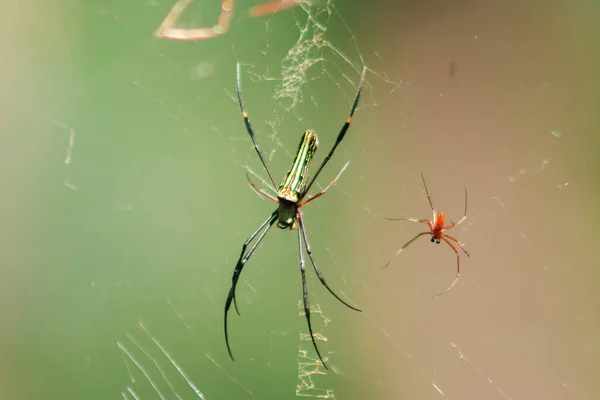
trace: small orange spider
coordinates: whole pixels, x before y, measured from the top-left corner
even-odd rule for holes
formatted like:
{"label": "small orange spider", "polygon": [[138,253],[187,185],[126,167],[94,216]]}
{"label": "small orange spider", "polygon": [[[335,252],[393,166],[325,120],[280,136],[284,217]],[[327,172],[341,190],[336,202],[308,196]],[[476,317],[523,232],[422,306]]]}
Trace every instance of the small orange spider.
{"label": "small orange spider", "polygon": [[429,228],[429,231],[420,233],[401,247],[394,256],[383,268],[387,267],[407,246],[423,235],[431,235],[431,243],[444,241],[456,253],[457,259],[457,267],[456,278],[448,288],[442,292],[431,298],[434,299],[445,293],[455,285],[459,279],[460,271],[460,255],[457,249],[450,241],[455,242],[462,251],[468,256],[470,256],[469,252],[462,245],[459,240],[445,233],[449,230],[455,227],[464,221],[467,217],[467,191],[465,187],[465,206],[464,215],[458,223],[452,223],[444,227],[445,217],[443,213],[437,214],[432,202],[423,174],[421,173],[422,178],[429,203],[433,213],[433,218],[431,221],[426,219],[400,218],[385,218],[389,220],[400,220],[426,224]]}
{"label": "small orange spider", "polygon": [[[218,18],[217,24],[212,27],[204,27],[188,29],[182,28],[174,28],[175,24],[189,4],[195,0],[178,0],[154,34],[155,37],[176,40],[197,40],[214,38],[227,32],[233,15],[233,0],[222,0],[221,11]],[[255,17],[272,14],[287,9],[304,2],[304,0],[272,0],[265,3],[255,6],[250,9],[250,16]]]}

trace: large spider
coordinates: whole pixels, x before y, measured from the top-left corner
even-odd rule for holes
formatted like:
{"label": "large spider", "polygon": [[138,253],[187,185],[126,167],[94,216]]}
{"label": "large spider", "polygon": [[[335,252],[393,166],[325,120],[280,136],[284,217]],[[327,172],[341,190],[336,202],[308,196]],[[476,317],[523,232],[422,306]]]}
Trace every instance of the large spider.
{"label": "large spider", "polygon": [[[195,0],[178,0],[154,34],[157,38],[164,38],[176,40],[197,40],[214,38],[227,32],[233,15],[234,0],[222,0],[221,9],[218,19],[217,24],[212,27],[204,27],[187,29],[185,28],[175,28],[174,26],[188,5]],[[250,15],[253,17],[263,16],[287,9],[304,2],[304,0],[273,0],[262,4],[255,6],[250,9]]]}
{"label": "large spider", "polygon": [[431,235],[431,242],[439,244],[442,240],[456,253],[457,259],[457,267],[456,278],[447,289],[431,298],[435,299],[445,293],[455,285],[459,279],[460,273],[460,255],[457,249],[450,241],[456,243],[461,250],[468,256],[470,255],[468,251],[462,245],[459,240],[445,233],[463,222],[467,217],[467,191],[465,187],[465,208],[463,217],[456,223],[451,222],[451,224],[444,227],[445,219],[444,213],[437,214],[432,202],[423,174],[421,173],[422,179],[430,206],[433,213],[433,218],[431,221],[426,219],[402,218],[385,218],[389,220],[400,220],[426,224],[430,230],[420,233],[401,247],[388,263],[383,268],[387,267],[404,249],[421,236],[426,235]]}
{"label": "large spider", "polygon": [[[318,140],[314,131],[308,129],[303,135],[295,159],[279,188],[275,190],[276,185],[262,152],[255,139],[255,135],[244,106],[241,88],[240,67],[238,63],[237,68],[237,91],[239,104],[247,131],[252,141],[263,166],[268,174],[274,195],[258,187],[248,178],[249,186],[260,195],[264,196],[278,204],[277,208],[244,243],[232,277],[232,284],[225,304],[224,327],[225,340],[230,357],[234,360],[229,343],[227,325],[227,317],[232,301],[239,316],[235,291],[242,269],[275,222],[279,228],[295,230],[298,226],[299,263],[302,281],[304,310],[312,343],[321,362],[327,368],[316,343],[311,325],[309,300],[306,283],[303,250],[303,245],[322,285],[338,300],[347,307],[357,311],[362,311],[344,301],[328,286],[313,257],[306,230],[303,212],[299,209],[326,193],[329,188],[334,185],[349,163],[346,163],[335,179],[320,192],[305,199],[306,195],[318,176],[333,154],[338,145],[343,139],[352,121],[353,116],[358,104],[363,83],[366,69],[363,70],[359,86],[353,102],[349,116],[338,135],[333,147],[322,162],[312,179],[308,180],[308,176],[310,164],[318,145]],[[254,241],[248,252],[247,247]]]}

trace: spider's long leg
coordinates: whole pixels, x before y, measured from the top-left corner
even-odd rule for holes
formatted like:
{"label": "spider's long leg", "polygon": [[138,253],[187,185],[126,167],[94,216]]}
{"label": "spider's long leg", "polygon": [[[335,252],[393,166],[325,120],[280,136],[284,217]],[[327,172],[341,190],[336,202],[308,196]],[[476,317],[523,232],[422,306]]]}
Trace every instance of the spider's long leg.
{"label": "spider's long leg", "polygon": [[[235,295],[235,289],[241,270],[252,254],[259,243],[266,234],[266,233],[270,228],[276,218],[277,211],[274,211],[259,227],[246,241],[242,246],[241,252],[232,277],[233,300],[235,308],[237,314],[240,315],[239,309]],[[267,228],[252,247],[249,252],[245,255],[246,248],[265,226],[270,223],[269,227]],[[226,306],[226,312],[230,306]]]}
{"label": "spider's long leg", "polygon": [[326,193],[329,188],[336,183],[349,164],[350,162],[349,160],[342,168],[338,174],[334,179],[334,180],[329,183],[322,191],[312,196],[305,200],[300,202],[297,207],[299,208],[309,203]]}
{"label": "spider's long leg", "polygon": [[440,237],[445,243],[449,245],[456,254],[457,258],[457,268],[456,277],[455,279],[449,287],[442,292],[432,297],[432,299],[438,298],[439,297],[444,294],[448,291],[456,284],[459,279],[460,273],[460,255],[457,249],[447,240],[445,236]]}
{"label": "spider's long leg", "polygon": [[251,180],[248,174],[246,174],[248,180],[248,184],[259,196],[262,195],[277,203],[279,203],[279,201],[273,196],[264,190],[260,188],[257,187]]}
{"label": "spider's long leg", "polygon": [[465,208],[463,217],[455,224],[453,225],[456,226],[463,222],[467,217],[467,203],[468,199],[467,194],[467,190],[465,187]]}
{"label": "spider's long leg", "polygon": [[240,63],[237,63],[237,90],[238,100],[240,108],[247,131],[250,136],[253,143],[255,149],[265,169],[268,174],[272,184],[275,189],[277,186],[271,173],[266,163],[265,158],[261,150],[256,141],[254,132],[249,119],[248,113],[246,112],[243,100],[241,85],[241,68]]}
{"label": "spider's long leg", "polygon": [[422,179],[428,200],[431,209],[433,213],[433,217],[432,221],[436,222],[436,212],[434,206],[433,206],[431,197],[427,187],[425,179],[423,173],[421,172]]}
{"label": "spider's long leg", "polygon": [[430,225],[429,220],[425,219],[421,219],[421,220],[413,218],[395,218],[383,217],[387,220],[396,221],[405,221],[417,223],[421,223],[425,224],[429,226]]}
{"label": "spider's long leg", "polygon": [[250,15],[253,17],[263,16],[275,13],[292,7],[296,5],[304,2],[304,0],[273,0],[262,4],[255,6],[250,9]]}
{"label": "spider's long leg", "polygon": [[431,234],[431,232],[427,231],[428,232],[424,232],[420,233],[401,247],[397,252],[382,268],[385,268],[390,265],[391,262],[407,247],[413,242],[420,237],[424,235]]}
{"label": "spider's long leg", "polygon": [[465,187],[465,208],[463,217],[458,221],[460,222],[454,223],[452,221],[451,225],[448,226],[443,228],[442,231],[443,232],[444,232],[451,229],[460,224],[467,218],[467,190]]}
{"label": "spider's long leg", "polygon": [[246,171],[256,178],[261,181],[261,183],[267,187],[271,190],[272,190],[275,195],[277,193],[277,189],[275,188],[269,183],[256,173],[248,166],[247,165],[243,167],[245,167]]}
{"label": "spider's long leg", "polygon": [[340,298],[328,285],[324,277],[318,267],[313,257],[312,252],[309,241],[307,236],[303,214],[299,211],[299,228],[304,240],[305,245],[307,253],[313,266],[314,270],[322,284],[336,299],[349,308],[359,312],[363,311],[349,304],[345,301]]}
{"label": "spider's long leg", "polygon": [[310,315],[310,305],[309,301],[307,288],[306,284],[305,269],[305,265],[303,253],[303,248],[302,243],[303,235],[301,232],[302,228],[300,228],[298,232],[299,258],[299,264],[301,273],[303,290],[303,302],[305,314],[307,321],[309,332],[313,345],[318,356],[321,362],[326,369],[328,368],[323,359],[321,355],[314,337],[314,333],[313,333]]}
{"label": "spider's long leg", "polygon": [[175,28],[174,26],[186,8],[194,0],[178,0],[169,13],[165,18],[159,27],[154,33],[154,37],[178,40],[194,40],[209,39],[220,35],[224,33],[228,30],[233,14],[233,0],[222,0],[221,11],[216,25],[209,28],[206,27],[189,29],[181,28]]}
{"label": "spider's long leg", "polygon": [[[227,316],[233,300],[236,310],[239,316],[239,312],[235,298],[235,290],[242,270],[244,266],[277,219],[277,211],[274,211],[248,239],[243,245],[241,253],[233,273],[232,280],[232,284],[225,304],[224,321],[224,333],[227,347],[230,357],[234,360],[229,343],[228,337],[227,320]],[[260,232],[264,228],[265,228],[256,241],[247,253],[245,251],[248,245]]]}
{"label": "spider's long leg", "polygon": [[443,235],[443,236],[457,243],[461,250],[469,257],[470,257],[470,253],[465,249],[458,239],[455,238],[449,235],[445,235],[447,234]]}
{"label": "spider's long leg", "polygon": [[353,102],[349,116],[338,135],[334,144],[330,151],[321,164],[310,182],[306,187],[303,195],[307,193],[313,184],[324,167],[332,156],[340,142],[342,141],[346,133],[352,122],[353,116],[356,110],[364,83],[366,71],[366,66],[363,70],[357,92]]}

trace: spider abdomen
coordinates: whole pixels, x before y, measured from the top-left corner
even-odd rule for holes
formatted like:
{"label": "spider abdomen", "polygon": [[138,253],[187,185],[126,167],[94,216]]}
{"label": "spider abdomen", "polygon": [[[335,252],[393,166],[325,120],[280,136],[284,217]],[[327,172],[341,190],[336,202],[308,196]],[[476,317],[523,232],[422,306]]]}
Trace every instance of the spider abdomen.
{"label": "spider abdomen", "polygon": [[311,130],[306,130],[301,139],[296,156],[292,165],[286,174],[284,179],[277,192],[278,198],[286,200],[290,202],[297,203],[304,192],[307,184],[310,165],[315,152],[318,146],[318,139],[315,132]]}

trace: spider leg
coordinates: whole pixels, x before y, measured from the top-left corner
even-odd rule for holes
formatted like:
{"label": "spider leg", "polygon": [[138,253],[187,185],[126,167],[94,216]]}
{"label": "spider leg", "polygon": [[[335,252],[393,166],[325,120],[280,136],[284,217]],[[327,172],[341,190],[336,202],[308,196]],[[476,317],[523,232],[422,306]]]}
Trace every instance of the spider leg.
{"label": "spider leg", "polygon": [[422,223],[427,225],[430,226],[430,221],[426,219],[422,219],[420,220],[412,218],[395,218],[383,217],[387,220],[396,221],[405,221],[417,223]]}
{"label": "spider leg", "polygon": [[[231,306],[232,300],[234,303],[236,311],[239,316],[239,312],[235,298],[235,290],[242,270],[244,266],[277,219],[277,211],[274,211],[260,226],[246,241],[243,245],[241,253],[233,273],[232,280],[232,285],[226,300],[224,315],[224,332],[227,349],[232,360],[235,360],[232,354],[228,339],[227,318],[228,312]],[[262,229],[262,232],[256,241],[246,254],[245,251],[250,242],[259,234]]]}
{"label": "spider leg", "polygon": [[313,257],[311,247],[307,236],[303,214],[299,210],[299,229],[303,237],[305,245],[306,250],[315,271],[318,277],[322,284],[336,299],[349,308],[360,312],[363,311],[349,304],[345,301],[340,298],[328,285],[324,277],[318,267]]}
{"label": "spider leg", "polygon": [[292,7],[305,2],[302,0],[274,0],[255,6],[250,9],[250,15],[253,17],[263,16],[275,13]]}
{"label": "spider leg", "polygon": [[260,188],[257,187],[251,180],[248,174],[246,174],[248,181],[249,186],[256,192],[259,196],[262,195],[273,201],[277,203],[279,203],[279,201],[273,196],[264,190]]}
{"label": "spider leg", "polygon": [[307,321],[309,331],[313,345],[318,356],[321,362],[326,369],[329,369],[325,363],[321,355],[316,342],[312,328],[310,316],[310,305],[309,301],[307,288],[306,284],[305,269],[305,265],[303,253],[303,248],[302,243],[303,235],[299,229],[298,234],[299,256],[299,264],[301,273],[303,290],[303,302],[305,314]]}
{"label": "spider leg", "polygon": [[433,213],[433,217],[432,221],[436,221],[436,211],[432,203],[432,200],[426,184],[426,182],[423,173],[421,172],[422,179],[428,200],[431,209]]}
{"label": "spider leg", "polygon": [[271,184],[269,183],[256,173],[247,165],[245,165],[244,168],[246,169],[247,173],[249,173],[253,176],[259,180],[268,188],[273,191],[274,195],[275,194],[277,193],[277,189],[271,186]]}
{"label": "spider leg", "polygon": [[261,150],[256,141],[254,132],[249,119],[248,113],[246,112],[243,100],[241,85],[241,68],[240,63],[237,63],[237,90],[238,100],[240,108],[247,131],[253,143],[255,149],[260,159],[263,166],[268,174],[273,187],[278,187],[275,183],[274,179],[266,163],[265,158]]}
{"label": "spider leg", "polygon": [[467,190],[465,187],[465,205],[464,214],[460,221],[455,224],[452,225],[456,226],[460,224],[467,218],[467,203],[468,199],[467,194]]}
{"label": "spider leg", "polygon": [[352,122],[353,116],[356,110],[364,83],[366,71],[366,67],[364,67],[362,73],[360,81],[351,109],[349,116],[340,131],[333,146],[319,167],[309,183],[306,187],[303,196],[307,193],[313,184],[324,167],[332,156],[336,149],[339,144],[343,139]]}
{"label": "spider leg", "polygon": [[385,268],[390,265],[391,262],[407,247],[413,242],[420,237],[424,235],[431,234],[431,231],[426,231],[428,232],[424,232],[420,233],[401,247],[397,252],[382,268]]}
{"label": "spider leg", "polygon": [[[250,257],[266,233],[270,228],[273,223],[272,220],[276,220],[277,211],[274,211],[259,227],[246,241],[242,246],[242,249],[232,277],[233,300],[235,309],[237,314],[241,316],[235,295],[235,290],[239,276],[243,267]],[[246,248],[265,226],[270,223],[269,227],[262,234],[257,241],[251,248],[244,258]],[[229,305],[226,305],[226,314],[230,306],[230,302]]]}
{"label": "spider leg", "polygon": [[435,299],[446,293],[448,291],[456,284],[459,279],[460,273],[460,255],[457,249],[447,240],[445,236],[440,237],[445,243],[449,245],[456,254],[457,258],[457,268],[456,277],[455,279],[449,287],[442,292],[432,297],[432,299]]}
{"label": "spider leg", "polygon": [[451,222],[451,224],[442,228],[441,232],[445,232],[455,227],[457,225],[453,222]]}
{"label": "spider leg", "polygon": [[193,40],[210,39],[225,33],[228,29],[233,15],[233,0],[222,0],[221,9],[217,24],[209,28],[205,27],[189,29],[181,28],[175,28],[174,25],[187,7],[193,0],[178,0],[169,13],[165,18],[159,27],[154,33],[154,37],[178,40]]}
{"label": "spider leg", "polygon": [[451,229],[460,224],[467,218],[467,190],[465,187],[465,208],[463,217],[457,223],[451,222],[451,225],[443,228],[442,231],[443,232],[444,232]]}
{"label": "spider leg", "polygon": [[443,236],[457,243],[461,250],[469,257],[470,257],[470,253],[465,249],[458,239],[455,238],[449,235],[445,235]]}
{"label": "spider leg", "polygon": [[329,188],[336,183],[349,164],[350,162],[349,160],[342,168],[338,174],[334,179],[334,180],[329,183],[322,191],[318,193],[299,203],[297,207],[299,208],[309,203],[326,193]]}

